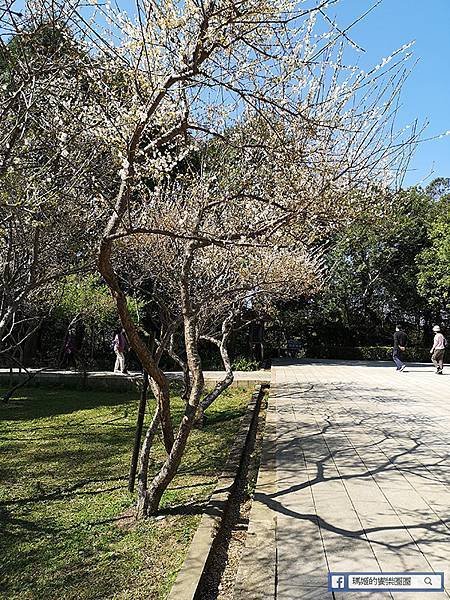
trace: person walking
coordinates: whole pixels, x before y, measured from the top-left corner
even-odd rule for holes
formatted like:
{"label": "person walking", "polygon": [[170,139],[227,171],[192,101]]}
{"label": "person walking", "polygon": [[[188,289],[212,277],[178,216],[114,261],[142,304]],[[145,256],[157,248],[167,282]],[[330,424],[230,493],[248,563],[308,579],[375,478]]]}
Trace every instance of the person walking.
{"label": "person walking", "polygon": [[76,358],[77,352],[77,348],[76,331],[72,326],[68,331],[66,335],[63,350],[63,354],[61,363],[61,367],[65,369],[72,369],[76,370],[77,366],[77,362]]}
{"label": "person walking", "polygon": [[400,325],[397,325],[394,335],[393,354],[392,352],[393,359],[396,365],[396,370],[399,372],[403,372],[406,366],[402,360],[403,357],[402,353],[406,350],[407,339],[407,335],[403,330]]}
{"label": "person walking", "polygon": [[114,372],[120,372],[126,374],[127,372],[125,366],[125,352],[127,345],[127,341],[125,335],[125,330],[121,328],[116,330],[115,336],[113,342],[113,348],[116,355],[116,359],[114,368]]}
{"label": "person walking", "polygon": [[440,327],[436,324],[433,328],[434,335],[433,346],[430,351],[431,357],[433,363],[436,368],[436,374],[442,375],[443,371],[444,358],[446,345],[446,340],[441,331]]}

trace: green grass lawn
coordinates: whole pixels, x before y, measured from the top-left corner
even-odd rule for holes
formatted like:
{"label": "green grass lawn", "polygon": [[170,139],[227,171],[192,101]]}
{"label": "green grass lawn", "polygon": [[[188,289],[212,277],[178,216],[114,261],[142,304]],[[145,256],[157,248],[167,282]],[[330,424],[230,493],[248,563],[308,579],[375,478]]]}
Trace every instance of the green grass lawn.
{"label": "green grass lawn", "polygon": [[[249,391],[233,390],[219,398],[209,410],[209,422],[203,431],[194,430],[190,438],[187,452],[178,475],[163,498],[161,515],[137,523],[127,514],[133,506],[135,497],[127,491],[127,478],[134,433],[138,394],[104,392],[32,389],[21,392],[22,396],[10,406],[0,405],[0,597],[15,600],[44,599],[150,599],[165,598],[176,576],[200,518],[201,507],[211,492],[224,463],[249,397]],[[165,456],[159,439],[152,452],[153,468],[157,469]],[[180,399],[174,398],[175,419],[180,419],[182,408]]]}

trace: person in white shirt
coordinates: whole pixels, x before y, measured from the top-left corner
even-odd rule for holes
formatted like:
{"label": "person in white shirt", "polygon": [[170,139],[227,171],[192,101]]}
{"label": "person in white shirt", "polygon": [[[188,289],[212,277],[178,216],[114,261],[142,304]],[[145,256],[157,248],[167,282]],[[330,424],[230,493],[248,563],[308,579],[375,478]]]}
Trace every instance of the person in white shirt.
{"label": "person in white shirt", "polygon": [[432,361],[436,368],[436,374],[442,374],[443,370],[444,355],[445,353],[446,341],[438,325],[433,326],[433,332],[435,333],[433,345],[432,349],[430,350]]}
{"label": "person in white shirt", "polygon": [[116,355],[116,359],[114,368],[114,372],[119,372],[127,374],[127,371],[125,365],[125,353],[127,346],[127,340],[125,334],[125,330],[121,328],[116,330],[115,335],[113,342],[113,348]]}

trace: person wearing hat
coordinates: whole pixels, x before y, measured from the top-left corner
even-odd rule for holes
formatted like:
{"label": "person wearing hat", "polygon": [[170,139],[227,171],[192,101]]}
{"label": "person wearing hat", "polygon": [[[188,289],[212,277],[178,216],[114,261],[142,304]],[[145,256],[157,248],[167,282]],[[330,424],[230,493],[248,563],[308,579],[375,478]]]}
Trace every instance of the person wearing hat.
{"label": "person wearing hat", "polygon": [[443,335],[439,326],[435,325],[433,328],[434,336],[433,346],[431,350],[430,350],[432,361],[436,368],[436,374],[442,374],[443,370],[444,355],[445,353],[446,341]]}

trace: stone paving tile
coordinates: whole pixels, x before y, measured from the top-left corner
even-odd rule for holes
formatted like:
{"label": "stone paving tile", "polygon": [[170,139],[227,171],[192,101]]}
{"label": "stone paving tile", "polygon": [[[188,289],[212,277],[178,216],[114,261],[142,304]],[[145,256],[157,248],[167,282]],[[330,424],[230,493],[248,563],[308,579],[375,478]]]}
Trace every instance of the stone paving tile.
{"label": "stone paving tile", "polygon": [[371,600],[389,600],[393,597],[390,592],[363,592],[360,591],[356,592],[348,592],[344,593],[334,592],[334,596],[335,600],[358,600],[362,599],[367,598]]}
{"label": "stone paving tile", "polygon": [[380,488],[372,478],[362,478],[345,481],[345,487],[353,502],[362,505],[366,503],[371,503],[376,502],[382,505],[386,502],[386,497]]}
{"label": "stone paving tile", "polygon": [[334,600],[333,594],[327,591],[327,588],[324,589],[315,587],[309,588],[302,586],[300,594],[299,591],[299,586],[294,582],[293,584],[287,583],[280,584],[277,589],[277,600]]}
{"label": "stone paving tile", "polygon": [[401,592],[393,593],[394,600],[449,600],[450,596],[446,591],[441,592],[434,592],[430,593],[416,592]]}
{"label": "stone paving tile", "polygon": [[[449,538],[450,474],[448,461],[450,440],[450,406],[448,402],[450,379],[431,377],[432,371],[428,366],[409,367],[406,376],[395,374],[390,364],[338,362],[323,361],[313,364],[306,362],[272,368],[272,395],[277,403],[279,444],[277,495],[273,500],[273,507],[286,513],[278,516],[277,534],[279,558],[283,571],[279,584],[280,598],[331,598],[325,588],[307,588],[308,575],[314,573],[317,566],[334,570],[385,571],[445,571],[448,585],[450,558]],[[369,598],[419,599],[416,593],[358,593],[334,594],[334,599]],[[446,593],[434,594],[429,598],[450,598]],[[310,545],[305,541],[310,535]]]}
{"label": "stone paving tile", "polygon": [[[296,587],[301,590],[304,587],[327,587],[328,567],[324,554],[318,555],[317,550],[315,553],[308,547],[302,556],[298,555],[291,557],[278,554],[277,570],[278,580],[278,585],[284,585],[289,588]],[[318,543],[320,548],[320,540]]]}

